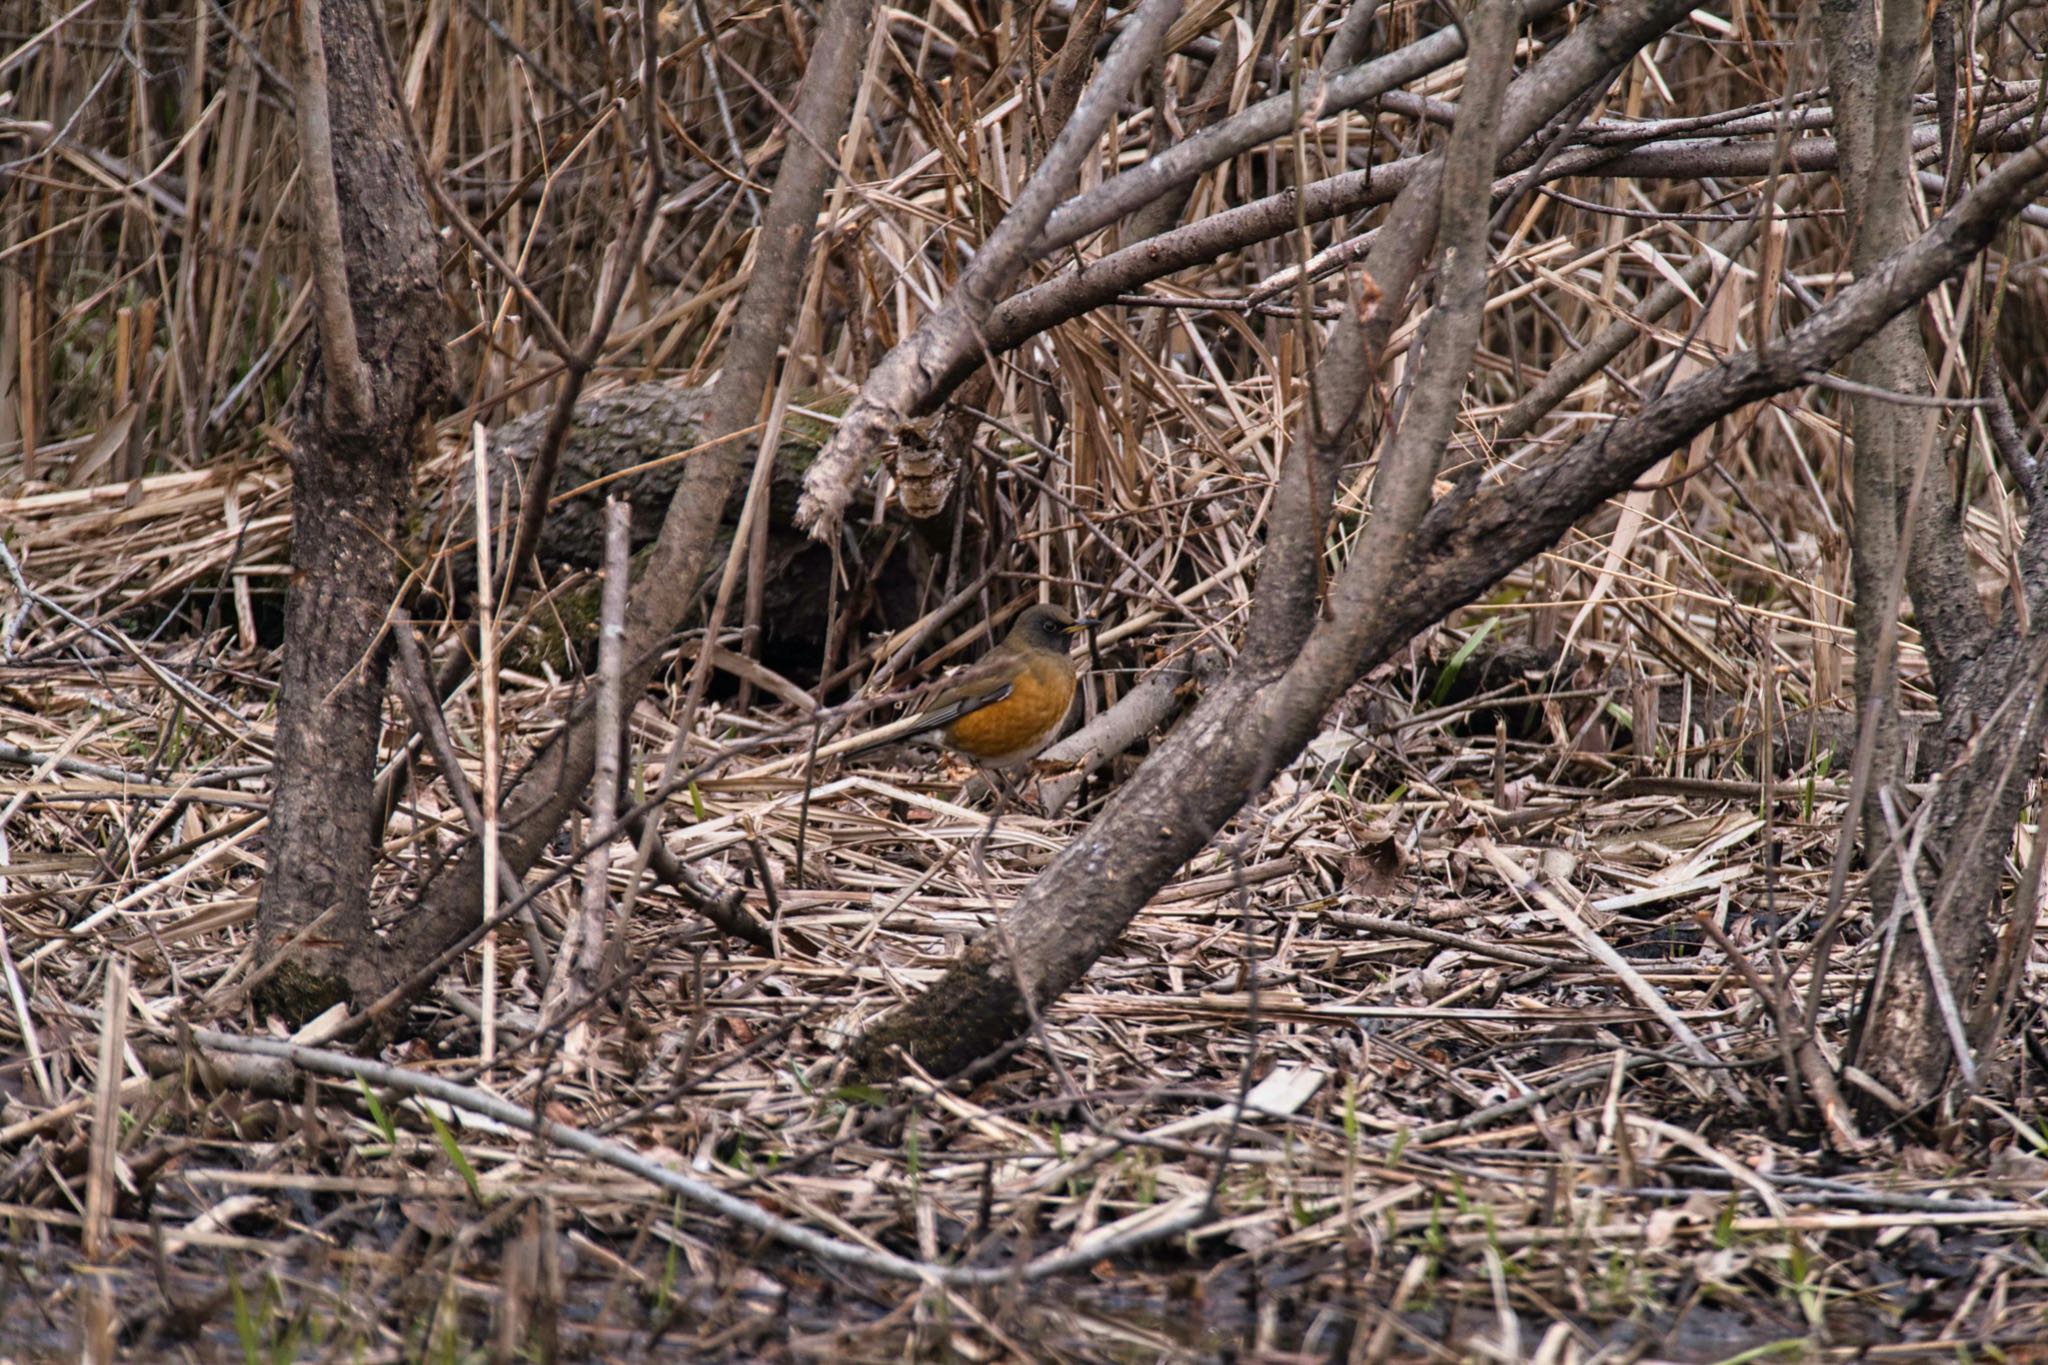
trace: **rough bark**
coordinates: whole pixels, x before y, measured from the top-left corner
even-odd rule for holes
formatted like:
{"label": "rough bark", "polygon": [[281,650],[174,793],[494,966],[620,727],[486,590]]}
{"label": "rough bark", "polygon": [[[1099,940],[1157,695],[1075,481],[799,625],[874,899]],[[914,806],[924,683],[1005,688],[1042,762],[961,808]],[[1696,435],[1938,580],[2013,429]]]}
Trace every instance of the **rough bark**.
{"label": "rough bark", "polygon": [[[832,157],[845,130],[865,50],[871,0],[832,0],[824,11],[793,117],[796,126],[776,178],[755,252],[753,270],[704,422],[705,451],[689,459],[636,583],[627,619],[622,688],[628,697],[644,692],[664,647],[688,611],[721,526],[721,513],[750,453],[734,436],[756,422],[771,382],[778,346],[789,334],[821,206],[838,168]],[[597,734],[593,707],[586,700],[543,746],[515,780],[503,801],[500,856],[517,872],[531,868],[576,805],[594,770]],[[463,937],[478,922],[481,852],[473,843],[434,880],[412,912],[393,928],[381,953],[360,960],[352,977],[366,999],[416,976],[417,968]]]}
{"label": "rough bark", "polygon": [[[1854,1057],[1864,1070],[1913,1111],[1945,1098],[1952,1070],[1974,1078],[1974,1058],[1957,1056],[1943,1005],[1945,996],[1956,1020],[1978,1013],[1981,994],[2002,984],[1978,979],[1998,921],[2000,888],[2015,823],[2039,763],[2048,723],[2048,638],[2038,631],[2027,637],[2000,637],[1958,698],[1958,709],[1981,724],[1946,771],[1923,819],[1931,823],[1923,855],[1908,870],[1912,881],[1895,876],[1892,900],[1874,903],[1881,923],[1896,915],[1894,948],[1883,956],[1866,998]],[[1866,1093],[1862,1107],[1873,1117],[1892,1118],[1889,1103]],[[1930,934],[1923,937],[1911,905],[1915,896],[1925,904]],[[2048,593],[2029,593],[2034,620],[2048,604]]]}
{"label": "rough bark", "polygon": [[[1305,654],[1278,684],[1237,671],[1213,689],[1094,821],[1027,889],[1007,917],[1006,934],[984,936],[927,992],[861,1040],[856,1059],[871,1076],[894,1073],[898,1047],[936,1074],[955,1072],[1025,1031],[1031,1016],[1079,979],[1159,887],[1222,826],[1273,768],[1293,758],[1321,724],[1322,708],[1296,702],[1334,695],[1446,612],[1472,600],[1662,458],[1738,408],[1792,388],[1831,366],[1974,257],[2048,180],[2048,139],[2002,165],[1924,235],[1852,285],[1768,351],[1742,353],[1665,393],[1636,414],[1588,435],[1547,461],[1528,451],[1500,464],[1497,481],[1463,485],[1431,506],[1398,570],[1405,591],[1362,603],[1356,618],[1324,623],[1336,647]],[[1032,1009],[1019,993],[1020,976],[1033,992]]]}
{"label": "rough bark", "polygon": [[393,547],[401,543],[423,423],[446,396],[444,303],[439,289],[436,241],[383,71],[373,7],[365,0],[327,0],[320,26],[342,260],[316,261],[315,269],[345,274],[346,303],[365,381],[356,404],[335,401],[328,356],[316,343],[295,403],[293,447],[293,574],[287,596],[268,863],[258,914],[258,960],[278,963],[259,986],[259,1001],[290,1017],[306,1018],[345,996],[350,949],[368,939],[368,897],[380,833],[373,788],[386,668],[385,613],[399,582]]}
{"label": "rough bark", "polygon": [[[1995,635],[1969,576],[1958,513],[1933,411],[1860,392],[1849,400],[1854,439],[1856,692],[1872,736],[1862,825],[1870,898],[1882,922],[1898,916],[1896,950],[1881,959],[1852,1054],[1865,1070],[1912,1107],[1937,1097],[1955,1056],[1939,999],[1944,991],[1966,1012],[1990,934],[2008,836],[2033,768],[2042,737],[2039,664],[2010,627]],[[1911,104],[1922,48],[1922,7],[1912,0],[1832,1],[1822,14],[1842,159],[1841,190],[1851,221],[1851,269],[1860,277],[1910,237],[1914,215]],[[1926,816],[1933,823],[1919,866],[1903,866],[1891,847],[1881,801],[1897,804],[1901,762],[1892,643],[1901,580],[1910,591],[1943,717],[1943,729],[1958,755]],[[1848,377],[1875,390],[1918,396],[1928,394],[1928,358],[1915,311],[1890,321],[1849,360]],[[1935,949],[1932,962],[1907,908],[1915,896],[1927,900]],[[1881,1102],[1864,1097],[1866,1114],[1886,1118]]]}

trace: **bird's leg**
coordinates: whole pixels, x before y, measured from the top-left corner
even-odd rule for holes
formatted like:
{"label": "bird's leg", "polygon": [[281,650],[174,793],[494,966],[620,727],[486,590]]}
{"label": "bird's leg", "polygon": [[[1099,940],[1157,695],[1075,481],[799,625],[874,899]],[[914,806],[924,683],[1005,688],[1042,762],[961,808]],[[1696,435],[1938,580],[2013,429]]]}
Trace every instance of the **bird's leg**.
{"label": "bird's leg", "polygon": [[999,821],[1009,804],[1009,792],[1006,785],[1000,785],[1000,775],[991,770],[986,773],[996,797],[995,803],[990,809],[988,821],[974,848],[973,867],[987,897],[994,902],[993,891],[988,882],[986,856],[991,846]]}
{"label": "bird's leg", "polygon": [[1007,776],[999,769],[977,766],[973,773],[961,787],[955,800],[962,805],[970,804],[984,794],[993,795],[1000,805],[1005,806],[1020,799],[1020,792],[1009,783]]}

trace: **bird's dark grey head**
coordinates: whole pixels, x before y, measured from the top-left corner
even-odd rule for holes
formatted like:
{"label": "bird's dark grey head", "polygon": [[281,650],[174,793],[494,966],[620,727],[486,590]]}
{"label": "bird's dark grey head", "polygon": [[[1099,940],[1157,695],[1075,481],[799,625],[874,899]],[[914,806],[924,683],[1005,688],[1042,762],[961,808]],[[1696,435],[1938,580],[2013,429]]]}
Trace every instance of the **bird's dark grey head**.
{"label": "bird's dark grey head", "polygon": [[1065,653],[1071,637],[1089,622],[1078,622],[1063,608],[1047,604],[1032,605],[1020,615],[1012,627],[1008,638],[1031,649],[1047,649]]}

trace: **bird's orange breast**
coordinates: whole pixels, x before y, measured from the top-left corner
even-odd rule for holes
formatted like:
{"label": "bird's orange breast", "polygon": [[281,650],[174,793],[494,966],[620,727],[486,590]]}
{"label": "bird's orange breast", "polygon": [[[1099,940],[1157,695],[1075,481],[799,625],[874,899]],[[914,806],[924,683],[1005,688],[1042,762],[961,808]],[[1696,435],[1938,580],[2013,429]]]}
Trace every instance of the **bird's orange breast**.
{"label": "bird's orange breast", "polygon": [[1068,712],[1077,685],[1073,670],[1064,655],[1032,659],[1014,680],[1011,693],[1001,701],[963,715],[945,730],[947,745],[983,761],[1019,760],[1034,755],[1051,737]]}

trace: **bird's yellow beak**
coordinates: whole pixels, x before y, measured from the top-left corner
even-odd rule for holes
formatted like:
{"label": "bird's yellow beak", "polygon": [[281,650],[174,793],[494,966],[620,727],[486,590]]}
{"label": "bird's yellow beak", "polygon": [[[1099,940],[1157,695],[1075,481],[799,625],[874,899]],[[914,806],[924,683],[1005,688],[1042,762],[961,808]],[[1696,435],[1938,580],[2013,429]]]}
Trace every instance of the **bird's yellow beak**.
{"label": "bird's yellow beak", "polygon": [[1063,629],[1071,635],[1078,635],[1090,628],[1100,624],[1100,618],[1087,617],[1078,620]]}

